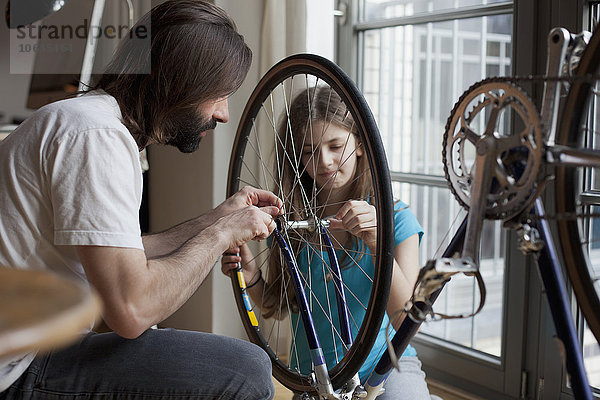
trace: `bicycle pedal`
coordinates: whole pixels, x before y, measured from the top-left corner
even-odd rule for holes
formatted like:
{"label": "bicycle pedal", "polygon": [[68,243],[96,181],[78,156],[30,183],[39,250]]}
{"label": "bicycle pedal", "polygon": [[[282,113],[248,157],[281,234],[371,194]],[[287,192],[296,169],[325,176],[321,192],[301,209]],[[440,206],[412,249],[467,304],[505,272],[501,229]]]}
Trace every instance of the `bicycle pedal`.
{"label": "bicycle pedal", "polygon": [[472,259],[468,258],[440,258],[435,260],[434,270],[438,272],[444,274],[448,274],[453,275],[459,273],[468,274],[472,274],[478,272],[478,267]]}
{"label": "bicycle pedal", "polygon": [[478,271],[478,267],[473,261],[467,258],[441,258],[437,259],[429,260],[421,270],[417,281],[418,283],[414,292],[413,301],[425,301],[434,292],[439,289],[455,275],[461,273],[468,275],[475,275]]}
{"label": "bicycle pedal", "polygon": [[541,239],[539,232],[537,229],[527,224],[523,224],[517,231],[517,247],[523,254],[527,254],[531,253],[538,252],[544,247],[544,243]]}

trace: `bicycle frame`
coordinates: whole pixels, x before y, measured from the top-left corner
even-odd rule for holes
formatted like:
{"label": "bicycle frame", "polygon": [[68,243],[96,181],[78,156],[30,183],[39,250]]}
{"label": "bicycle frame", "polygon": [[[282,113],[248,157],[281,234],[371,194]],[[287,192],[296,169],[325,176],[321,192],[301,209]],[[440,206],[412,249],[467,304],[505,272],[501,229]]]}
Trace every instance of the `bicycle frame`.
{"label": "bicycle frame", "polygon": [[[557,335],[565,350],[565,365],[571,379],[571,386],[576,399],[594,400],[586,375],[581,348],[569,306],[569,299],[562,274],[559,260],[548,222],[544,218],[545,212],[541,198],[536,198],[534,213],[541,240],[546,244],[539,253],[537,265],[544,285]],[[322,351],[316,332],[297,266],[287,244],[278,229],[273,233],[284,254],[300,306],[300,313],[307,336],[312,358],[315,365],[316,384],[319,395],[325,398],[340,399],[345,394],[335,393],[330,383]],[[394,365],[389,352],[385,352],[364,385],[365,399],[376,399]],[[410,341],[418,331],[422,322],[408,317],[402,323],[391,341],[396,357],[400,357],[407,347]],[[336,256],[326,231],[322,229],[321,234],[327,246],[331,264],[335,272],[334,277],[339,310],[344,309],[345,299],[344,287],[340,279],[341,275]],[[441,257],[450,257],[463,247],[466,235],[468,216],[463,221]],[[341,336],[347,346],[351,345],[352,341],[347,315],[340,318]],[[426,313],[427,306],[422,302],[415,302],[407,314]],[[444,284],[429,297],[430,304],[436,300]],[[351,390],[358,385],[356,381]],[[346,313],[339,312],[340,317]]]}
{"label": "bicycle frame", "polygon": [[[541,240],[547,245],[539,252],[537,264],[546,292],[558,338],[564,347],[566,369],[571,379],[571,386],[576,399],[592,400],[593,397],[585,371],[581,347],[569,307],[570,302],[567,294],[559,260],[548,223],[543,217],[545,213],[542,201],[539,197],[535,203],[534,214]],[[417,332],[422,322],[406,317],[391,341],[397,358],[403,353],[412,338]],[[375,367],[375,373],[368,379],[365,389],[370,395],[367,399],[372,399],[371,394],[379,393],[379,391],[393,367],[390,355],[386,352]],[[466,217],[442,257],[448,257],[460,250],[465,240],[467,220]],[[424,311],[423,303],[416,302],[408,313]],[[442,288],[440,288],[431,295],[430,302],[434,302]]]}
{"label": "bicycle frame", "polygon": [[[366,399],[373,399],[379,394],[387,378],[393,367],[392,360],[389,351],[383,354],[380,360],[376,365],[373,373],[368,379],[364,386],[367,395]],[[403,321],[391,341],[391,345],[397,358],[401,356],[406,349],[411,339],[415,336],[419,329],[422,322],[407,317]],[[467,223],[467,219],[465,218],[441,257],[450,257],[462,248],[464,241]],[[418,313],[426,311],[426,305],[422,302],[415,302],[412,307],[409,313]],[[429,301],[433,303],[437,298],[443,287],[443,286],[438,289],[430,296]]]}
{"label": "bicycle frame", "polygon": [[[315,383],[320,396],[324,394],[330,398],[336,398],[328,373],[327,367],[306,296],[299,270],[291,251],[280,231],[280,226],[272,232],[284,256],[299,307],[299,311],[306,334],[312,361],[314,365]],[[336,290],[336,297],[338,308],[338,313],[342,340],[347,348],[352,344],[351,328],[347,312],[344,286],[341,282],[341,272],[335,251],[333,245],[325,228],[320,227],[321,236],[326,246],[332,270],[333,279]]]}

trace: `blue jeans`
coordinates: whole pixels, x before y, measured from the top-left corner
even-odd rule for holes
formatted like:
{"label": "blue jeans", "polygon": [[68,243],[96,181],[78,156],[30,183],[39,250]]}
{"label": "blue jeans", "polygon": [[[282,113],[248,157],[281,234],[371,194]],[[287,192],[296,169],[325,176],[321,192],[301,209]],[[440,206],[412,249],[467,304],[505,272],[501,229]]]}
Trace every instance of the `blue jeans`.
{"label": "blue jeans", "polygon": [[271,399],[274,395],[270,360],[263,350],[248,342],[208,333],[161,329],[149,330],[135,340],[124,339],[113,333],[96,334],[91,332],[69,348],[36,358],[22,376],[8,389],[0,394],[0,400],[47,400],[84,399],[155,400],[163,398],[170,399]]}

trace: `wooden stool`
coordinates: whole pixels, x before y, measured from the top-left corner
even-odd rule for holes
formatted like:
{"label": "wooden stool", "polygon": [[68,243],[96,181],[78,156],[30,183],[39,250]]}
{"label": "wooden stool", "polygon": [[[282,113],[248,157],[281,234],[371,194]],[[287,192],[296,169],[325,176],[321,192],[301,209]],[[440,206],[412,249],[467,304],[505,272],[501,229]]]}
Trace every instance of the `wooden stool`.
{"label": "wooden stool", "polygon": [[24,270],[0,267],[0,358],[8,357],[24,353],[32,350],[47,351],[67,344],[75,339],[99,317],[101,307],[99,299],[93,291],[81,285],[46,271]]}

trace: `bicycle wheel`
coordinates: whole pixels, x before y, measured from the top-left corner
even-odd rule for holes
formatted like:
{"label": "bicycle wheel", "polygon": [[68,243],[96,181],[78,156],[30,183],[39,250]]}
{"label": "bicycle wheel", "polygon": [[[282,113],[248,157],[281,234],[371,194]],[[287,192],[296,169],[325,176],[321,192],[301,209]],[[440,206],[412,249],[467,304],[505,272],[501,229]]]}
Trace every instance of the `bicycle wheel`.
{"label": "bicycle wheel", "polygon": [[[588,324],[596,339],[600,342],[600,221],[598,217],[600,209],[600,170],[596,168],[572,167],[558,167],[556,171],[556,204],[558,232],[565,264],[577,301]],[[597,80],[591,78],[598,75],[600,62],[600,35],[597,31],[592,37],[580,60],[575,79],[572,84],[566,100],[557,136],[556,144],[577,149],[600,149],[600,143],[597,130],[600,126],[600,111],[597,94],[598,87]],[[599,159],[600,155],[593,155],[592,158]]]}
{"label": "bicycle wheel", "polygon": [[[325,356],[335,360],[327,365],[333,388],[338,389],[354,376],[365,360],[379,331],[387,302],[393,257],[393,207],[390,181],[386,158],[375,121],[364,99],[354,84],[342,70],[330,61],[316,55],[294,55],[278,63],[260,81],[251,96],[242,115],[234,143],[228,178],[228,196],[247,185],[274,191],[284,202],[282,233],[300,265],[301,278],[322,347],[336,349]],[[237,306],[250,340],[264,348],[272,360],[274,377],[293,391],[314,393],[310,371],[302,367],[308,355],[301,352],[305,338],[290,280],[276,240],[258,243],[252,241],[249,246],[266,282],[257,296],[244,298],[244,289],[235,276],[232,280]],[[342,280],[350,271],[361,282],[360,287],[344,282],[354,343],[348,348],[341,348],[336,302],[328,256],[318,229],[301,229],[324,219],[340,206],[340,191],[353,190],[355,200],[362,200],[375,207],[377,218],[377,242],[372,251],[348,233],[327,228],[342,268]],[[318,165],[327,165],[328,161],[321,149],[329,144],[326,133],[341,128],[343,123],[350,132],[342,144],[344,157],[337,167],[323,172]],[[354,176],[341,187],[351,159],[356,161]]]}

